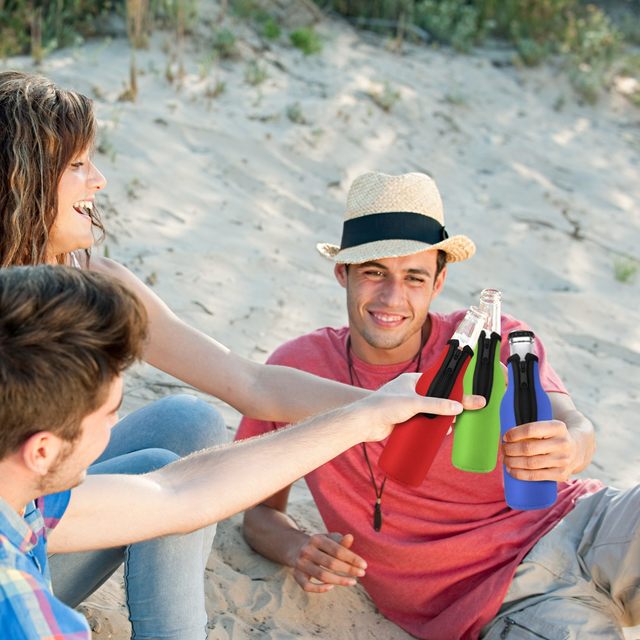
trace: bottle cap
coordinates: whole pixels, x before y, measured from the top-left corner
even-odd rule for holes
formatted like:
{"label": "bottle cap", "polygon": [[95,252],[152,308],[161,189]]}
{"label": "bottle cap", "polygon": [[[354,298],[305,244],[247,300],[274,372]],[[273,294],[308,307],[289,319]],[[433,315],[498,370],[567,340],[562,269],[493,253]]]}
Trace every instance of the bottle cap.
{"label": "bottle cap", "polygon": [[528,353],[533,353],[534,337],[535,339],[534,333],[530,331],[516,331],[509,333],[508,337],[510,349],[510,355],[519,355],[522,359]]}

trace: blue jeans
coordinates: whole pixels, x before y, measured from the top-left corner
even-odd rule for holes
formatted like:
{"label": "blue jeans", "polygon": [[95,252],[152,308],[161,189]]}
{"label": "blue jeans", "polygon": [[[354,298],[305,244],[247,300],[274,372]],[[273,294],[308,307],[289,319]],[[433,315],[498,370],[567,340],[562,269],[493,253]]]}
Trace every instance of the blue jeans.
{"label": "blue jeans", "polygon": [[[123,547],[90,552],[52,555],[50,561],[53,589],[56,596],[69,605],[75,607],[106,581],[121,563],[125,562],[125,586],[133,639],[159,638],[178,640],[203,640],[206,636],[207,619],[204,598],[204,571],[215,533],[215,525],[186,535],[167,536]],[[206,403],[192,396],[178,395],[157,401],[125,417],[114,427],[108,448],[89,469],[89,473],[108,473],[141,474],[157,469],[192,452],[227,441],[226,429],[220,414]],[[108,526],[107,522],[95,526]]]}

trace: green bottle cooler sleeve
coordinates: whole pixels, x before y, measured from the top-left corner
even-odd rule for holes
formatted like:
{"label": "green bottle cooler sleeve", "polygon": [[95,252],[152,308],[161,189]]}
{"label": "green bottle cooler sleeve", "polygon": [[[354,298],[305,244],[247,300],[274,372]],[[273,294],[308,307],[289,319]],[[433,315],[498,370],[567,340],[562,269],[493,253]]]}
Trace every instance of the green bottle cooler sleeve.
{"label": "green bottle cooler sleeve", "polygon": [[[454,426],[452,457],[452,465],[463,471],[481,473],[487,473],[492,471],[496,468],[500,438],[500,410],[501,402],[506,390],[506,383],[500,360],[500,344],[499,337],[494,333],[496,345],[494,350],[492,368],[493,372],[488,401],[484,408],[477,410],[467,410],[458,416]],[[463,382],[463,388],[464,394],[478,393],[474,388],[474,378],[479,351],[477,348],[467,369]]]}

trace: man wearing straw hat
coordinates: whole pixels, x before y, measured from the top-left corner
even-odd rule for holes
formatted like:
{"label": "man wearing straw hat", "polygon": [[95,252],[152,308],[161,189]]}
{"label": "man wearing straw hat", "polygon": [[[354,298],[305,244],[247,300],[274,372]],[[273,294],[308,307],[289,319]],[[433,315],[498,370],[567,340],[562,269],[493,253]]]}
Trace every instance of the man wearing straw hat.
{"label": "man wearing straw hat", "polygon": [[[250,545],[264,556],[293,568],[295,581],[306,591],[320,594],[338,586],[352,586],[359,579],[381,612],[414,636],[431,640],[490,638],[570,638],[578,628],[589,638],[622,638],[621,625],[640,624],[640,535],[638,529],[640,498],[638,487],[622,494],[594,480],[568,480],[588,465],[594,452],[593,427],[575,407],[562,383],[548,363],[543,345],[537,340],[541,382],[553,402],[554,420],[529,424],[509,433],[502,447],[503,460],[516,478],[559,481],[557,502],[550,509],[534,511],[511,511],[504,502],[500,464],[493,473],[472,475],[455,469],[451,463],[452,437],[446,437],[424,483],[415,490],[387,480],[377,464],[383,443],[355,446],[305,477],[328,532],[308,534],[286,515],[289,487],[245,513],[244,534]],[[332,379],[374,389],[406,371],[424,371],[432,365],[465,312],[442,315],[429,309],[445,283],[448,263],[466,260],[476,251],[473,242],[464,235],[449,236],[445,230],[442,203],[435,181],[423,174],[388,175],[370,172],[357,178],[349,191],[341,245],[319,244],[318,251],[335,262],[334,275],[346,292],[349,327],[325,327],[284,344],[269,358],[270,363],[292,366]],[[283,425],[243,419],[236,437],[240,439],[277,429]],[[502,334],[529,327],[508,316],[502,316]],[[506,362],[508,341],[503,338],[501,358]]]}

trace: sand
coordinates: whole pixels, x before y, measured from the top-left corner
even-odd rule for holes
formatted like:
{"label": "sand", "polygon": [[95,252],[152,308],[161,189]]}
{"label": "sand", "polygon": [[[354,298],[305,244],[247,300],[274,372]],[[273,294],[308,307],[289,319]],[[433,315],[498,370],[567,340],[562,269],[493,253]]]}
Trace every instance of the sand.
{"label": "sand", "polygon": [[[265,43],[247,26],[227,16],[224,24],[238,35],[236,58],[216,61],[193,39],[183,48],[184,79],[169,83],[166,70],[176,76],[175,37],[162,31],[153,35],[148,50],[137,51],[138,91],[136,102],[118,101],[129,79],[130,48],[124,37],[97,40],[47,56],[40,71],[95,98],[101,131],[96,161],[111,183],[100,199],[110,234],[97,253],[106,252],[139,274],[183,318],[243,355],[261,362],[280,342],[319,326],[345,323],[343,292],[332,277],[332,265],[314,252],[316,241],[339,241],[343,206],[350,181],[366,170],[429,172],[441,187],[450,233],[463,232],[475,239],[479,250],[471,263],[450,266],[446,287],[434,308],[444,312],[472,304],[483,287],[502,289],[505,311],[526,320],[545,341],[551,362],[566,383],[578,407],[594,422],[599,448],[586,474],[623,488],[637,483],[640,458],[636,425],[639,412],[640,321],[638,276],[622,282],[614,267],[637,263],[640,234],[640,114],[617,91],[605,95],[596,106],[581,105],[562,74],[552,66],[529,71],[510,64],[511,53],[500,48],[481,49],[470,56],[406,44],[397,52],[382,38],[359,33],[341,21],[326,19],[318,27],[325,45],[321,54],[307,57],[285,42]],[[380,615],[360,587],[319,596],[303,594],[286,570],[254,554],[242,539],[238,515],[221,524],[205,577],[211,640],[261,638],[401,639],[410,637]],[[99,640],[129,637],[119,573],[84,605]],[[125,413],[166,394],[182,391],[185,385],[145,366],[128,375]],[[292,492],[291,513],[305,528],[323,530],[306,485],[299,481]],[[255,59],[268,75],[260,85],[250,85],[244,73]],[[220,401],[208,399],[222,410],[231,436],[240,420],[238,414]],[[399,94],[387,113],[370,96],[385,90]],[[3,67],[32,68],[26,57],[0,62]],[[224,91],[214,97],[216,84],[224,82]]]}

